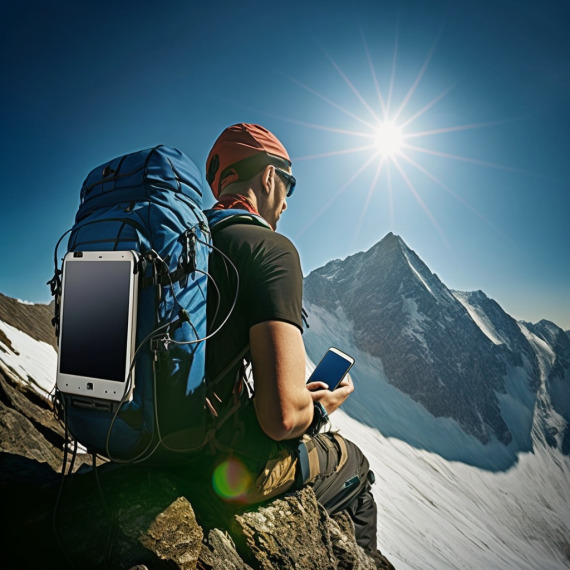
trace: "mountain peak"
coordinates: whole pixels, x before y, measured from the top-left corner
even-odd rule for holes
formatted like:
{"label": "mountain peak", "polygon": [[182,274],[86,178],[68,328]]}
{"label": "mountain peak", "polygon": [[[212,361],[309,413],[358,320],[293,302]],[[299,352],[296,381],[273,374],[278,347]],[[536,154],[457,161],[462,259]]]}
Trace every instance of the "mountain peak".
{"label": "mountain peak", "polygon": [[404,250],[409,249],[407,245],[401,237],[391,232],[387,234],[368,251],[370,251],[376,248],[380,248],[385,249],[389,248],[391,249],[400,248]]}
{"label": "mountain peak", "polygon": [[[356,253],[342,260],[336,259],[313,271],[305,280],[305,295],[309,301],[323,304],[332,311],[338,303],[338,297],[353,289],[359,290],[363,288],[368,290],[389,288],[391,295],[399,297],[403,294],[408,298],[418,298],[426,294],[440,302],[448,302],[452,297],[451,293],[439,279],[399,235],[389,232],[378,242],[365,252]],[[317,293],[318,298],[313,294]]]}

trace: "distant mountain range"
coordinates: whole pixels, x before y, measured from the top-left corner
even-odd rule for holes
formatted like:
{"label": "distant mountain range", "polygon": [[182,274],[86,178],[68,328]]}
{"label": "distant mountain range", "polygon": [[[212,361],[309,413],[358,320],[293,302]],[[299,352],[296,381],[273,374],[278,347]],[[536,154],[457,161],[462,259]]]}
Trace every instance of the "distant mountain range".
{"label": "distant mountain range", "polygon": [[[393,434],[415,445],[438,452],[447,457],[490,467],[505,467],[519,452],[532,450],[535,441],[540,440],[566,454],[570,454],[570,335],[548,320],[534,324],[516,321],[482,291],[462,292],[449,290],[400,237],[390,233],[368,251],[330,262],[309,274],[304,280],[304,295],[311,327],[305,335],[307,350],[312,360],[318,360],[328,344],[341,344],[358,352],[353,374],[358,382],[357,389],[344,406],[348,413],[388,434]],[[379,392],[389,388],[395,388],[388,400],[379,398]],[[478,441],[484,447],[466,443],[465,435]],[[404,394],[414,401],[410,406]]]}

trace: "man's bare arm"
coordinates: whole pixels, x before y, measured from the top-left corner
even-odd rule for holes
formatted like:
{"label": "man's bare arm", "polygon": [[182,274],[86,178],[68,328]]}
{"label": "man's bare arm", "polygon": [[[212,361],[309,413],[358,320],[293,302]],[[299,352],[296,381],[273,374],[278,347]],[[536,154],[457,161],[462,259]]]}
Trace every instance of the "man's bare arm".
{"label": "man's bare arm", "polygon": [[267,321],[253,326],[250,330],[250,344],[255,392],[255,407],[259,423],[265,433],[274,440],[281,440],[299,437],[306,431],[312,420],[313,414],[313,400],[305,384],[305,351],[301,333],[295,325],[280,321]]}

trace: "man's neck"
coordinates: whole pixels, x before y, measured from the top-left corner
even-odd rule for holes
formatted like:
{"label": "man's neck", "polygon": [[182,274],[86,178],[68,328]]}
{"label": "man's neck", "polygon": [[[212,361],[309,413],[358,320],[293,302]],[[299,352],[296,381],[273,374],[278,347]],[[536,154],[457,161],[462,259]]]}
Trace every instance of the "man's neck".
{"label": "man's neck", "polygon": [[223,194],[219,197],[218,201],[214,207],[214,209],[244,209],[254,214],[259,215],[257,207],[257,201],[253,193],[246,195],[239,193],[234,193],[228,192]]}

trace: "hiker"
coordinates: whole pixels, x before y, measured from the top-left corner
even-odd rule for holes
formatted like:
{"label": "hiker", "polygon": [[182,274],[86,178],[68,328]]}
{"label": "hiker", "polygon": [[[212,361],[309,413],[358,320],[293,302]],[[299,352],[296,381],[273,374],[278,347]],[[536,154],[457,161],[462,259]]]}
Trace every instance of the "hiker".
{"label": "hiker", "polygon": [[[345,509],[354,522],[357,541],[382,569],[392,567],[377,550],[377,509],[370,489],[374,479],[367,460],[357,446],[336,433],[321,430],[328,424],[328,416],[342,404],[355,388],[349,375],[335,391],[321,389],[320,383],[305,384],[305,351],[303,342],[302,275],[298,252],[290,240],[275,231],[297,184],[291,172],[291,161],[285,148],[273,134],[259,125],[241,123],[225,128],[213,146],[206,161],[206,178],[217,202],[207,213],[215,246],[225,254],[211,254],[209,270],[211,278],[208,293],[208,322],[210,330],[217,329],[225,317],[228,321],[208,341],[206,351],[206,370],[210,378],[222,377],[214,397],[221,402],[235,401],[236,411],[221,426],[216,436],[213,483],[217,493],[228,501],[248,506],[306,485],[311,485],[319,501],[331,515]],[[251,366],[248,377],[242,356]]]}

